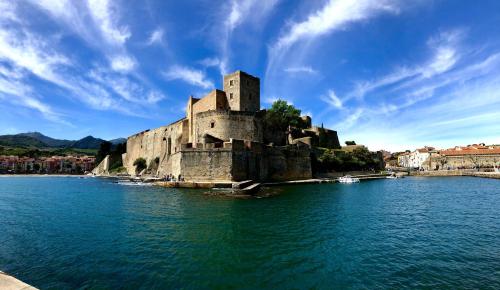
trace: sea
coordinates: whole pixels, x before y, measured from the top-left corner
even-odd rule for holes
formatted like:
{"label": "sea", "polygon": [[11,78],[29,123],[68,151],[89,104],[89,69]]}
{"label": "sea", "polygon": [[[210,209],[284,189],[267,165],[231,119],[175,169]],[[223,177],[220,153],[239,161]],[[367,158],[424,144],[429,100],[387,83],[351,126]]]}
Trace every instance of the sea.
{"label": "sea", "polygon": [[40,289],[500,289],[500,180],[470,177],[414,177],[365,181],[355,184],[321,184],[264,188],[270,197],[241,199],[211,194],[205,190],[172,189],[98,178],[62,177],[0,176],[0,270]]}

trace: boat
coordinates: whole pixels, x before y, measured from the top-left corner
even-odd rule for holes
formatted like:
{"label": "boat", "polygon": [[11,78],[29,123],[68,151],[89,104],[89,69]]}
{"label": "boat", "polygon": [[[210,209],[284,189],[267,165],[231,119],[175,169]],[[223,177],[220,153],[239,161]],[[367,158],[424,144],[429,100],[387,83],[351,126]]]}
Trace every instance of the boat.
{"label": "boat", "polygon": [[397,179],[401,177],[396,174],[393,173],[385,178],[390,179]]}
{"label": "boat", "polygon": [[348,175],[338,178],[338,182],[341,183],[356,183],[360,182],[360,179],[358,178],[353,177],[349,175]]}

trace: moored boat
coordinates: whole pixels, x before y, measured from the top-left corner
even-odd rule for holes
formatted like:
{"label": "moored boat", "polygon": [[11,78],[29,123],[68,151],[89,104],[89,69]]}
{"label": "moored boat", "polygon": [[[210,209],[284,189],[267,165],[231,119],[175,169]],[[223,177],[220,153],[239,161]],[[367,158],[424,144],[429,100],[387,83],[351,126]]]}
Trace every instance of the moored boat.
{"label": "moored boat", "polygon": [[340,177],[338,180],[339,183],[356,183],[360,182],[360,179],[358,178],[353,177],[349,175],[345,175],[347,176]]}

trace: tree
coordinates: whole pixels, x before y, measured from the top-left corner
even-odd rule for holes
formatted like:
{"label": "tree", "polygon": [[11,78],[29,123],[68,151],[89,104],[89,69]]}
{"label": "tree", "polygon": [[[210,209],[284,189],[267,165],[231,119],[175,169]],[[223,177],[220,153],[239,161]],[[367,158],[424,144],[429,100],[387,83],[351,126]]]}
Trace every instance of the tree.
{"label": "tree", "polygon": [[105,142],[102,142],[96,156],[96,164],[99,164],[105,157],[111,153],[112,143],[107,141],[103,141]]}
{"label": "tree", "polygon": [[345,141],[345,144],[349,146],[350,145],[356,145],[355,141]]}
{"label": "tree", "polygon": [[147,163],[145,159],[141,157],[140,157],[136,159],[133,164],[136,168],[136,172],[140,172],[145,169],[147,168]]}
{"label": "tree", "polygon": [[300,118],[301,111],[290,104],[283,100],[279,99],[273,103],[271,108],[266,112],[265,121],[267,128],[276,130],[285,131],[287,130],[288,126],[299,128],[305,128],[305,122]]}

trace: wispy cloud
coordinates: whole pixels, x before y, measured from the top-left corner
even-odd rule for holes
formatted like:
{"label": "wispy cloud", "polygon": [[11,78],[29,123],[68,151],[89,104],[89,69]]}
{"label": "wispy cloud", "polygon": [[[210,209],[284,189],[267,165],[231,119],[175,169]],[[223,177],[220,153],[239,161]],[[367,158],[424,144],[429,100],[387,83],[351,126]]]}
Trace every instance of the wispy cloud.
{"label": "wispy cloud", "polygon": [[2,65],[0,72],[0,97],[4,102],[8,102],[15,105],[19,105],[28,108],[38,111],[46,120],[69,125],[69,123],[61,119],[61,115],[55,112],[51,106],[45,103],[34,96],[33,89],[20,81],[16,72],[10,70]]}
{"label": "wispy cloud", "polygon": [[131,77],[120,75],[116,75],[111,72],[101,69],[94,69],[88,74],[89,78],[103,86],[109,88],[125,100],[132,103],[139,104],[154,104],[166,98],[161,92],[154,90],[150,90],[129,78]]}
{"label": "wispy cloud", "polygon": [[289,47],[300,40],[308,38],[312,38],[326,34],[336,30],[344,28],[347,24],[370,18],[381,12],[387,12],[396,13],[400,11],[396,1],[382,0],[375,1],[373,0],[330,0],[324,7],[308,16],[306,20],[299,22],[292,23],[289,28],[276,42],[271,48],[275,50],[281,50]]}
{"label": "wispy cloud", "polygon": [[337,96],[333,90],[328,90],[327,95],[325,96],[323,96],[320,98],[331,106],[337,109],[341,109],[343,106],[342,102]]}
{"label": "wispy cloud", "polygon": [[163,43],[164,31],[162,28],[157,28],[153,31],[152,31],[148,39],[147,43],[148,45],[161,44]]}
{"label": "wispy cloud", "polygon": [[214,88],[214,83],[208,79],[203,71],[194,69],[187,67],[175,65],[167,71],[163,73],[164,77],[168,80],[182,80],[192,85],[200,87],[205,89],[209,89]]}
{"label": "wispy cloud", "polygon": [[333,32],[345,29],[352,24],[370,19],[380,14],[385,13],[397,14],[400,10],[400,1],[396,0],[328,0],[324,6],[304,17],[304,20],[296,21],[291,20],[277,39],[269,44],[268,53],[268,60],[265,75],[266,83],[273,83],[272,80],[279,75],[282,70],[290,66],[290,60],[300,61],[302,56],[310,49],[309,43]]}
{"label": "wispy cloud", "polygon": [[372,81],[366,81],[356,82],[354,89],[346,95],[344,102],[353,98],[362,98],[368,93],[375,90],[395,85],[399,88],[408,87],[408,86],[444,73],[452,69],[456,65],[460,58],[460,54],[459,49],[460,45],[459,41],[465,36],[465,30],[456,29],[440,33],[436,36],[432,37],[428,40],[427,45],[431,53],[429,59],[420,64],[413,67],[399,67],[390,73]]}
{"label": "wispy cloud", "polygon": [[[219,44],[220,50],[219,64],[218,64],[221,74],[226,74],[230,68],[229,62],[231,57],[231,52],[230,45],[233,32],[240,26],[245,23],[252,23],[256,26],[262,26],[267,17],[280,0],[270,0],[266,1],[252,0],[232,0],[228,6],[228,9],[223,11],[224,17],[221,19],[225,19],[222,27],[222,31],[217,31],[215,42]],[[229,14],[229,18],[225,16]]]}
{"label": "wispy cloud", "polygon": [[307,74],[314,75],[318,74],[318,71],[309,66],[299,66],[295,67],[288,67],[284,69],[285,72],[293,74]]}
{"label": "wispy cloud", "polygon": [[128,53],[125,45],[127,41],[132,35],[128,26],[119,24],[120,16],[120,8],[113,2],[106,0],[88,0],[83,2],[64,0],[57,1],[47,0],[36,1],[34,0],[29,0],[34,5],[49,14],[53,19],[62,24],[63,27],[75,33],[87,42],[93,48],[101,52],[108,58],[111,68],[119,72],[129,72],[135,69],[137,65],[135,58]]}
{"label": "wispy cloud", "polygon": [[114,71],[121,72],[129,72],[133,70],[137,66],[137,62],[132,58],[130,56],[124,55],[119,55],[111,57],[111,67]]}
{"label": "wispy cloud", "polygon": [[130,29],[126,26],[119,26],[117,18],[118,12],[117,14],[118,7],[108,0],[88,0],[87,3],[90,13],[93,19],[100,31],[103,38],[107,42],[112,45],[123,45],[131,36]]}

